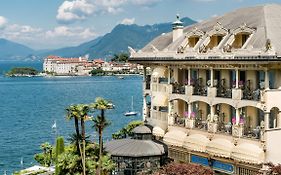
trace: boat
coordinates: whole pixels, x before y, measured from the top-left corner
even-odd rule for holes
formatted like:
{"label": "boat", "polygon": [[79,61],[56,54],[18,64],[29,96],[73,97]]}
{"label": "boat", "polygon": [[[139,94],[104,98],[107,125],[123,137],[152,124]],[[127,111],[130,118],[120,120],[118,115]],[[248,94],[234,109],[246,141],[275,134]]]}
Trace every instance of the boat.
{"label": "boat", "polygon": [[124,79],[124,77],[122,76],[118,76],[118,79]]}
{"label": "boat", "polygon": [[132,95],[131,109],[131,111],[125,112],[124,115],[127,116],[134,116],[138,114],[135,110],[134,112],[133,105],[133,97]]}

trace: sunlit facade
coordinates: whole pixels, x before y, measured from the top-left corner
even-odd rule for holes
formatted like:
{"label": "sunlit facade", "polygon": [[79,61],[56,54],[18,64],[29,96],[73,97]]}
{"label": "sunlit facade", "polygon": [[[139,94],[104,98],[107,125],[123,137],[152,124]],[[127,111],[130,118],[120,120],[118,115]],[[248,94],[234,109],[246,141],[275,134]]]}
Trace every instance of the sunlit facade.
{"label": "sunlit facade", "polygon": [[169,157],[176,161],[196,163],[212,167],[217,173],[224,174],[254,175],[263,168],[265,162],[281,163],[281,149],[279,148],[281,135],[281,28],[281,5],[273,4],[242,9],[183,28],[179,18],[173,24],[173,31],[156,38],[141,50],[137,51],[130,48],[131,55],[130,62],[142,64],[145,69],[150,67],[153,73],[149,74],[144,71],[143,91],[144,103],[143,108],[144,120],[154,127],[153,134],[169,146]]}

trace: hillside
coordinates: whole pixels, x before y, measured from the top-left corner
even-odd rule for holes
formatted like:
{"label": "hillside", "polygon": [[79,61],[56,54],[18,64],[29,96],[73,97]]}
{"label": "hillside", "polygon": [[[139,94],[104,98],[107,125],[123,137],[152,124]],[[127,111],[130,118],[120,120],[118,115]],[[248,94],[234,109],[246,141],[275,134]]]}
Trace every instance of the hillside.
{"label": "hillside", "polygon": [[21,44],[16,43],[5,39],[0,39],[0,60],[19,60],[26,56],[34,53],[34,50],[28,47]]}
{"label": "hillside", "polygon": [[[140,26],[135,24],[131,25],[126,25],[120,24],[115,27],[111,32],[103,36],[89,42],[80,45],[76,47],[69,47],[51,51],[43,54],[45,56],[50,54],[68,57],[73,56],[71,57],[78,56],[89,54],[91,58],[107,58],[111,57],[115,53],[124,52],[128,52],[128,46],[138,49],[142,48],[154,38],[159,35],[163,33],[171,32],[171,22],[165,23],[150,25]],[[184,26],[190,25],[196,22],[188,18],[182,18],[181,20],[184,24]]]}

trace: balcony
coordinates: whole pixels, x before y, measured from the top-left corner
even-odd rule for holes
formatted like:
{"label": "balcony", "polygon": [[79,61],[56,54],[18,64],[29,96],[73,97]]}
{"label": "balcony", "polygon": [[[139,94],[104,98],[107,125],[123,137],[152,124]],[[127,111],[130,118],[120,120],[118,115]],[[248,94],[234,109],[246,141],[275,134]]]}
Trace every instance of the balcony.
{"label": "balcony", "polygon": [[176,83],[172,85],[172,93],[175,94],[185,94],[185,86],[184,85],[180,85]]}
{"label": "balcony", "polygon": [[177,127],[187,128],[192,130],[196,130],[208,133],[213,133],[228,136],[253,140],[260,140],[263,133],[264,132],[263,127],[259,126],[255,126],[255,127],[249,125],[245,123],[245,124],[241,123],[233,125],[231,122],[224,122],[222,116],[219,116],[215,115],[213,120],[211,121],[209,114],[207,120],[202,120],[200,117],[196,116],[193,118],[189,119],[185,117],[179,116],[173,116],[174,122],[173,126],[179,126]]}

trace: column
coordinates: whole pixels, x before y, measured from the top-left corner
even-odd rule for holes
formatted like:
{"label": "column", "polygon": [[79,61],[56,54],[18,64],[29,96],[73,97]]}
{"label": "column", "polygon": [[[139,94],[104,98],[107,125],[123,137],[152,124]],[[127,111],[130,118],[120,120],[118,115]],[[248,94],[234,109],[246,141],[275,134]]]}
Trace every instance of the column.
{"label": "column", "polygon": [[175,120],[173,116],[173,105],[171,101],[169,101],[168,106],[168,124],[170,125],[174,125],[174,122]]}
{"label": "column", "polygon": [[210,113],[211,121],[214,121],[215,110],[215,106],[214,105],[210,105]]}
{"label": "column", "polygon": [[279,111],[279,113],[277,115],[277,128],[281,128],[281,111]]}
{"label": "column", "polygon": [[146,96],[143,96],[143,121],[145,121],[147,116],[147,107]]}
{"label": "column", "polygon": [[178,67],[175,67],[174,70],[174,78],[175,82],[179,83],[178,76]]}
{"label": "column", "polygon": [[237,69],[235,70],[236,76],[236,84],[235,88],[238,89],[239,87],[239,83],[238,85],[239,81],[239,70]]}
{"label": "column", "polygon": [[236,125],[238,125],[240,121],[240,111],[237,107],[236,112]]}
{"label": "column", "polygon": [[264,125],[265,129],[265,130],[269,129],[269,120],[270,112],[265,112],[264,115],[264,123],[265,127]]}
{"label": "column", "polygon": [[214,77],[214,72],[212,67],[210,70],[210,80],[211,82],[210,87],[213,87],[214,79],[213,81]]}
{"label": "column", "polygon": [[171,84],[171,69],[169,65],[168,68],[168,84]]}
{"label": "column", "polygon": [[191,118],[192,108],[192,103],[188,103],[188,118],[190,119]]}
{"label": "column", "polygon": [[265,71],[265,89],[270,89],[269,84],[269,73],[267,68]]}
{"label": "column", "polygon": [[192,85],[191,84],[191,69],[192,68],[188,67],[188,86]]}

